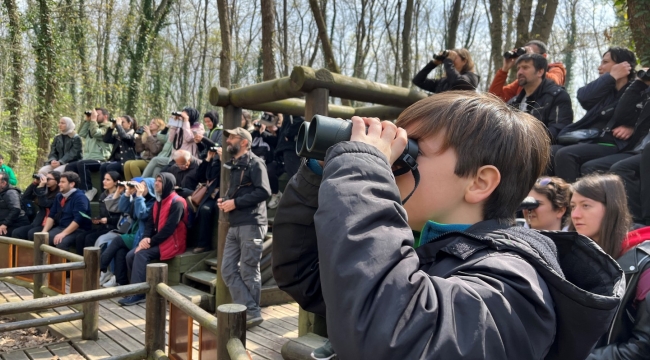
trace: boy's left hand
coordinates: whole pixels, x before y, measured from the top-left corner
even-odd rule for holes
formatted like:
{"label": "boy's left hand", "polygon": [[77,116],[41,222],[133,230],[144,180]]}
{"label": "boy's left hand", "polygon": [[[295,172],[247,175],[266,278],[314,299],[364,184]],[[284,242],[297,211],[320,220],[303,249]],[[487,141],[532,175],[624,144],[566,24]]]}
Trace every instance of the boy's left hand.
{"label": "boy's left hand", "polygon": [[[391,165],[397,160],[404,150],[408,142],[406,130],[398,128],[395,124],[389,121],[381,121],[377,118],[363,118],[355,116],[351,118],[353,125],[352,130],[351,141],[357,141],[369,144],[375,147],[385,155]],[[366,134],[366,125],[368,129]]]}

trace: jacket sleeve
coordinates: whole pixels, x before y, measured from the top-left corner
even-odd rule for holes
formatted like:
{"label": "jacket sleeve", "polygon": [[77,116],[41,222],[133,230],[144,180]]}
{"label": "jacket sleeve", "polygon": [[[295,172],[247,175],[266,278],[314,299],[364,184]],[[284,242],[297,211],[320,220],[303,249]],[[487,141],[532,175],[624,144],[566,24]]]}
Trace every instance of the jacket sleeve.
{"label": "jacket sleeve", "polygon": [[84,196],[78,196],[74,198],[73,211],[73,217],[74,221],[81,227],[85,223],[91,221],[80,214],[83,213],[89,216],[91,213],[88,199]]}
{"label": "jacket sleeve", "polygon": [[16,186],[17,184],[17,180],[16,176],[14,172],[10,167],[6,166],[4,168],[9,178],[9,184],[13,186]]}
{"label": "jacket sleeve", "polygon": [[135,196],[133,204],[133,217],[139,220],[145,220],[149,219],[153,207],[148,207],[146,203],[145,198],[141,196]]}
{"label": "jacket sleeve", "polygon": [[638,303],[637,310],[631,335],[627,342],[619,343],[614,343],[594,350],[586,360],[640,360],[647,359],[650,352],[650,294],[648,294],[644,300]]}
{"label": "jacket sleeve", "polygon": [[271,194],[270,185],[264,162],[260,159],[251,163],[251,168],[250,175],[254,191],[251,192],[234,198],[235,205],[237,209],[243,209],[248,207],[257,206],[260,202],[265,201]]}
{"label": "jacket sleeve", "polygon": [[564,67],[561,63],[553,63],[549,65],[548,70],[545,76],[560,86],[565,86],[566,71]]}
{"label": "jacket sleeve", "polygon": [[83,120],[81,124],[80,128],[78,132],[79,136],[83,138],[90,136],[90,131],[89,133],[90,127],[90,121]]}
{"label": "jacket sleeve", "polygon": [[640,109],[636,105],[642,102],[644,97],[643,94],[648,86],[642,80],[635,80],[624,92],[616,106],[613,117],[616,119],[614,123],[613,128],[620,126],[635,127],[640,111]]}
{"label": "jacket sleeve", "polygon": [[37,194],[36,194],[35,190],[38,186],[38,185],[31,182],[22,194],[21,197],[21,201],[32,201],[37,198]]}
{"label": "jacket sleeve", "polygon": [[478,84],[473,78],[469,76],[469,73],[460,74],[455,68],[452,59],[447,58],[443,61],[443,65],[445,70],[446,76],[450,85],[450,90],[475,90]]}
{"label": "jacket sleeve", "polygon": [[52,197],[49,197],[48,191],[46,187],[41,188],[38,187],[34,189],[34,194],[36,195],[37,199],[37,203],[39,207],[44,208],[50,208],[53,206],[54,200],[56,196]]}
{"label": "jacket sleeve", "polygon": [[114,131],[115,129],[108,128],[106,132],[103,135],[102,141],[106,143],[114,144],[117,140],[115,136],[114,135]]}
{"label": "jacket sleeve", "polygon": [[320,185],[321,177],[313,173],[304,163],[299,169],[296,175],[291,178],[280,201],[275,217],[273,230],[275,237],[272,252],[273,275],[280,289],[286,292],[304,309],[325,317],[325,304],[322,296],[316,234],[314,223],[314,216],[318,207],[318,192]]}
{"label": "jacket sleeve", "polygon": [[71,138],[72,144],[72,148],[62,156],[58,161],[62,164],[66,164],[76,159],[81,158],[82,148],[82,141],[80,136],[75,136]]}
{"label": "jacket sleeve", "polygon": [[0,222],[0,225],[8,226],[17,223],[20,216],[22,210],[19,192],[15,189],[11,190],[8,190],[5,192],[4,199],[10,207],[7,211],[2,222]]}
{"label": "jacket sleeve", "polygon": [[554,339],[556,321],[553,301],[548,288],[531,264],[511,253],[501,256],[486,254],[461,258],[464,270],[441,277],[429,275],[420,269],[420,260],[413,247],[413,237],[390,166],[385,156],[372,146],[356,142],[342,142],[329,149],[319,194],[319,206],[314,217],[318,242],[322,289],[327,311],[328,324],[328,333],[333,346],[342,359],[378,358],[389,359],[435,359],[444,354],[445,358],[501,359],[512,358],[543,358]]}
{"label": "jacket sleeve", "polygon": [[194,144],[194,138],[191,127],[189,121],[184,121],[182,122],[183,136],[183,143],[186,144]]}
{"label": "jacket sleeve", "polygon": [[565,91],[561,91],[554,100],[552,108],[550,110],[550,115],[548,119],[547,128],[550,134],[552,143],[555,143],[556,138],[562,129],[573,122],[573,112],[571,100],[569,94]]}
{"label": "jacket sleeve", "polygon": [[124,193],[122,193],[119,199],[118,206],[118,210],[123,213],[126,213],[130,211],[131,202],[130,200],[131,198]]}
{"label": "jacket sleeve", "polygon": [[173,201],[169,209],[169,213],[165,223],[161,229],[152,237],[150,242],[151,246],[160,245],[172,235],[178,226],[183,217],[184,210],[183,201]]}
{"label": "jacket sleeve", "polygon": [[412,80],[412,83],[417,86],[424,90],[431,92],[435,92],[437,85],[440,80],[427,79],[427,77],[431,71],[435,69],[438,66],[431,60],[427,65],[418,72]]}
{"label": "jacket sleeve", "polygon": [[616,81],[609,73],[605,73],[595,80],[585,85],[577,91],[577,98],[582,107],[586,110],[589,110],[600,102],[604,98],[605,98],[612,89],[615,89]]}
{"label": "jacket sleeve", "polygon": [[498,69],[492,82],[489,89],[489,92],[499,97],[505,102],[507,102],[514,97],[517,96],[517,91],[519,88],[518,83],[519,82],[515,81],[510,84],[505,85],[507,79],[508,73],[500,69]]}
{"label": "jacket sleeve", "polygon": [[132,148],[135,146],[135,135],[133,130],[126,132],[122,126],[117,124],[116,129],[117,134],[120,138],[120,140],[128,146]]}
{"label": "jacket sleeve", "polygon": [[89,121],[88,124],[89,122],[88,128],[89,126],[88,132],[89,136],[97,140],[101,140],[103,139],[105,134],[108,133],[112,134],[110,127],[102,127],[95,121]]}

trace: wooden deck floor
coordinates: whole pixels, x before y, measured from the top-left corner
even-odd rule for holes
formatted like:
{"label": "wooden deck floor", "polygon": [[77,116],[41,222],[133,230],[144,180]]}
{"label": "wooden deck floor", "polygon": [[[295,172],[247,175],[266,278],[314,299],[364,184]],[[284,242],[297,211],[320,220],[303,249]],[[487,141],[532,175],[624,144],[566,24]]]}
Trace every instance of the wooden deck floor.
{"label": "wooden deck floor", "polygon": [[[61,358],[66,360],[83,359],[101,359],[139,350],[144,347],[145,332],[145,304],[126,307],[117,306],[117,298],[100,302],[99,340],[95,341],[81,341],[81,320],[50,326],[57,332],[67,338],[64,342],[35,349],[30,349],[0,354],[3,360],[29,360]],[[262,314],[265,321],[260,325],[247,331],[246,347],[250,352],[253,359],[268,359],[281,360],[280,349],[290,339],[298,337],[298,304],[292,303],[262,308]],[[30,290],[14,285],[0,282],[0,303],[33,299]],[[70,313],[78,311],[70,307],[60,307],[52,310],[40,312],[38,316],[44,317]],[[195,321],[192,360],[198,360],[198,325]],[[169,321],[167,316],[167,326]]]}

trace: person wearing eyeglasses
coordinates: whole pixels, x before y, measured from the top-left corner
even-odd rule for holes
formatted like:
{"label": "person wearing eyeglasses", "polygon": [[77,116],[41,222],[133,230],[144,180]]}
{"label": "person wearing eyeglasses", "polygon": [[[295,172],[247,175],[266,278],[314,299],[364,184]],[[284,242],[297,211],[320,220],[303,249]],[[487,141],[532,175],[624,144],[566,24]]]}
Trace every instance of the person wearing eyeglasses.
{"label": "person wearing eyeglasses", "polygon": [[23,194],[21,200],[24,204],[35,201],[39,209],[31,223],[31,224],[19,227],[14,230],[11,236],[18,239],[33,240],[34,233],[42,231],[46,219],[57,195],[60,191],[58,185],[61,174],[57,171],[50,171],[46,175],[40,174],[40,179],[35,179],[27,188]]}
{"label": "person wearing eyeglasses", "polygon": [[[468,90],[475,91],[481,77],[474,72],[474,64],[471,55],[467,49],[461,48],[462,49],[447,50],[447,57],[443,60],[433,59],[423,68],[418,72],[412,80],[412,83],[424,90],[433,93],[439,93],[451,90]],[[445,76],[438,79],[427,79],[428,75],[441,64],[443,64]]]}
{"label": "person wearing eyeglasses", "polygon": [[571,197],[571,189],[570,185],[560,178],[554,177],[544,177],[537,180],[537,181],[527,196],[535,198],[539,204],[538,208],[530,210],[523,210],[524,216],[529,227],[538,230],[566,230],[565,224],[567,221],[570,213],[569,209]]}

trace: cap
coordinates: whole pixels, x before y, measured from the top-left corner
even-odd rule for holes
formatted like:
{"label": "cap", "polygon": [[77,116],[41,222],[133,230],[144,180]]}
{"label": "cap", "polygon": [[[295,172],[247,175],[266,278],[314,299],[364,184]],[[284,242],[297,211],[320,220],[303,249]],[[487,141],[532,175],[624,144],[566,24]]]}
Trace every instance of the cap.
{"label": "cap", "polygon": [[228,130],[224,130],[224,134],[228,136],[233,135],[239,136],[249,141],[249,143],[252,143],[252,136],[250,132],[243,128],[239,127],[237,128]]}

